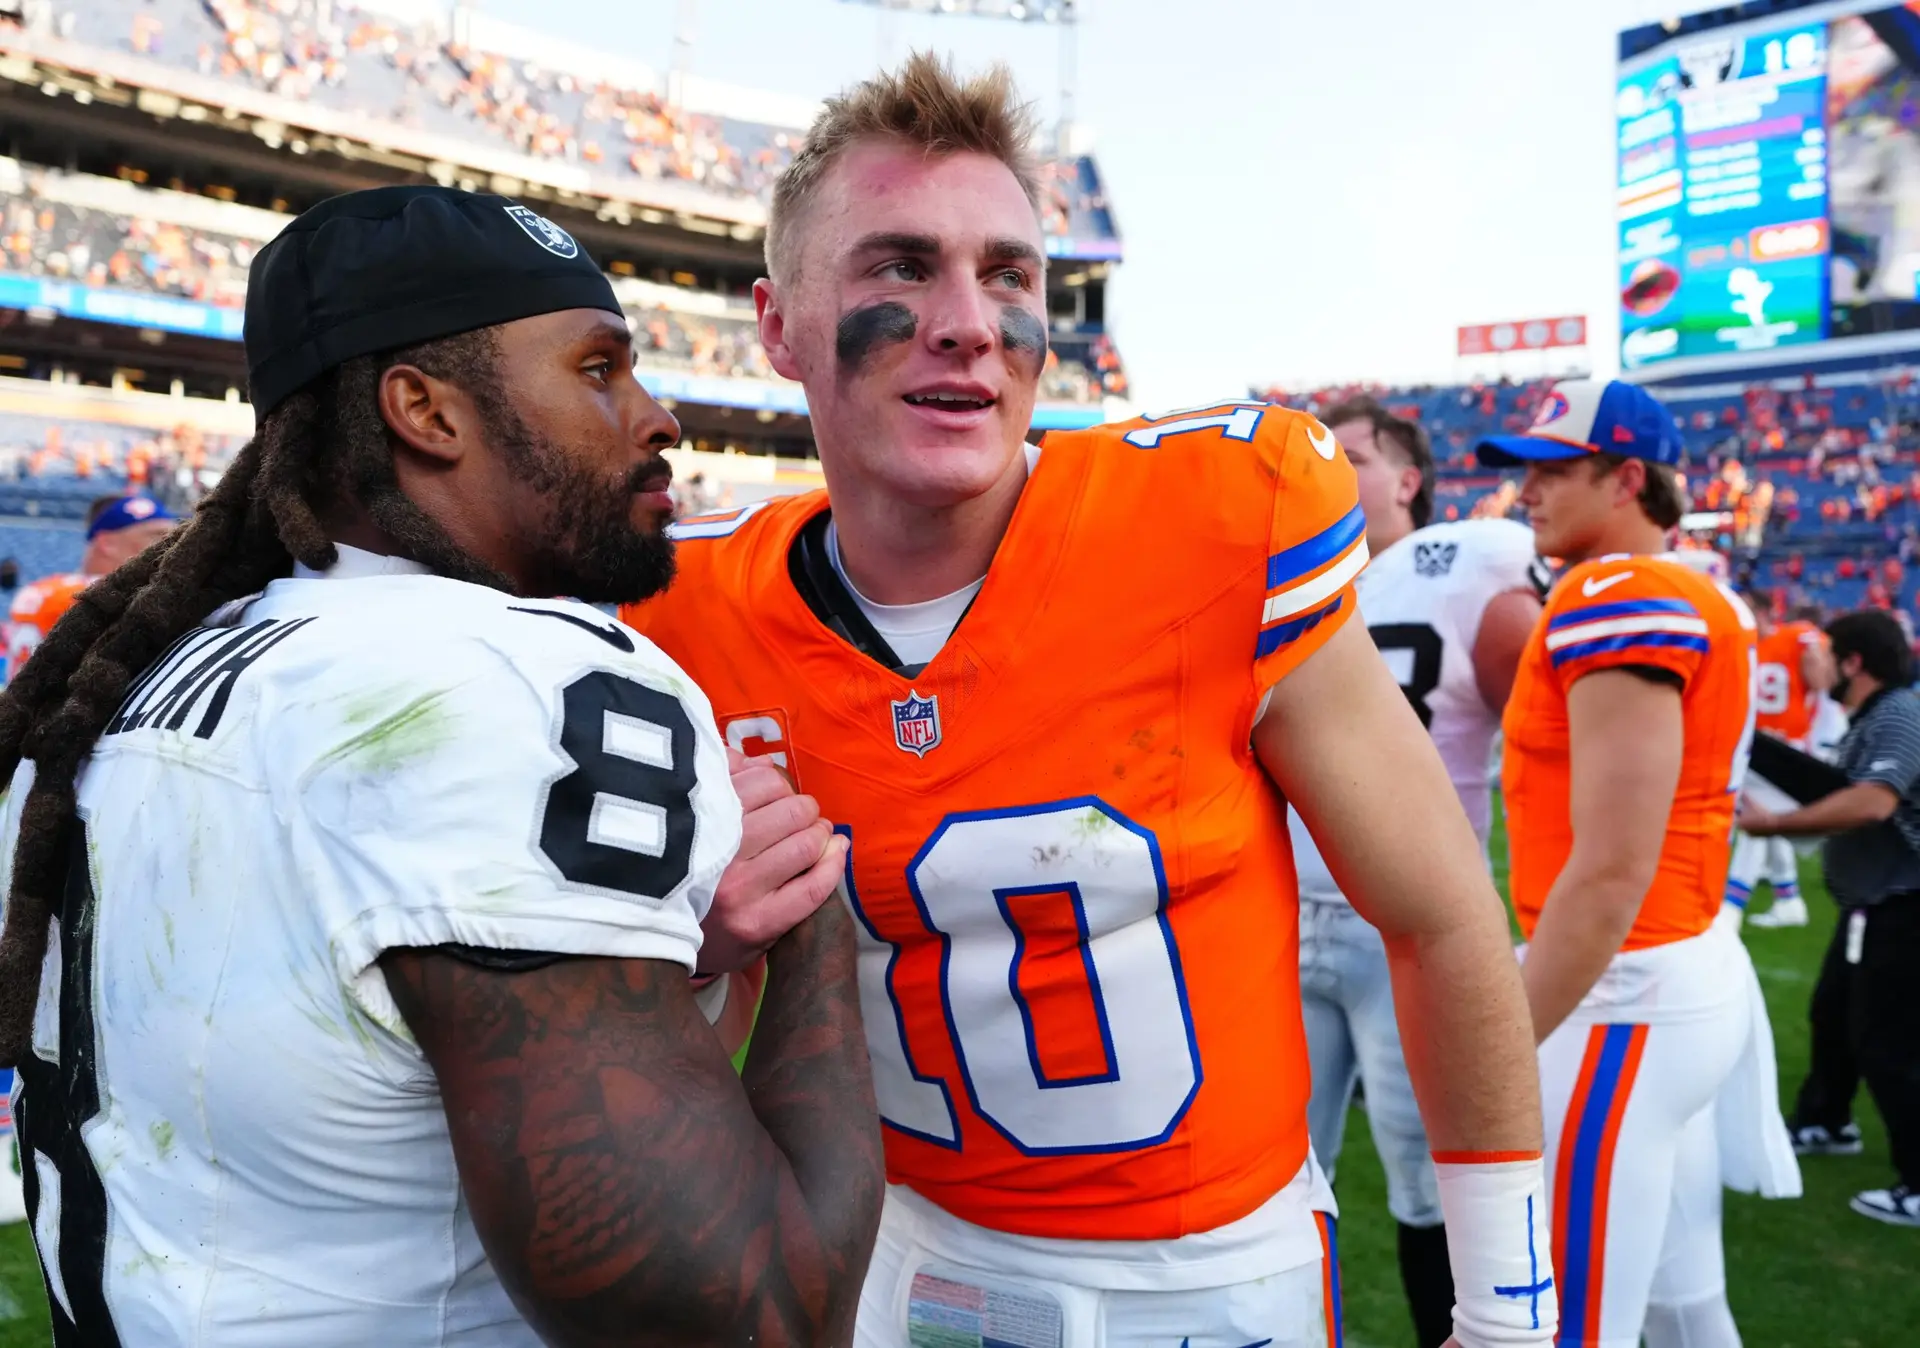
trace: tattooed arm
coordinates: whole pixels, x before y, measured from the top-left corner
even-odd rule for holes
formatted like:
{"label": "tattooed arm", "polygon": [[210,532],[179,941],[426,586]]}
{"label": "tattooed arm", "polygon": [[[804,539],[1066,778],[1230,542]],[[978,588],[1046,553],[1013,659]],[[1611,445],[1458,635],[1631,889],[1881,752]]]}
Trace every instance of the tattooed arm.
{"label": "tattooed arm", "polygon": [[463,1186],[485,1249],[522,1314],[556,1348],[753,1344],[758,1348],[850,1344],[857,1298],[876,1233],[883,1183],[876,1109],[857,1001],[851,921],[843,904],[831,901],[772,946],[765,999],[744,1072],[737,1077],[693,1000],[683,966],[648,960],[565,959],[520,973],[490,970],[434,949],[393,950],[381,958],[390,990],[439,1079]]}

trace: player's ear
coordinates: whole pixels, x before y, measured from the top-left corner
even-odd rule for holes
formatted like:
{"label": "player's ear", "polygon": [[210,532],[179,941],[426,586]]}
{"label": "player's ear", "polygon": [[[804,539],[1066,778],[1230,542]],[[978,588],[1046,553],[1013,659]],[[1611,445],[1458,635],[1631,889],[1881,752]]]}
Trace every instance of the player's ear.
{"label": "player's ear", "polygon": [[478,423],[470,399],[456,386],[432,376],[414,366],[402,364],[389,367],[381,376],[378,392],[379,414],[393,433],[412,450],[449,464],[459,461],[463,453],[462,431]]}
{"label": "player's ear", "polygon": [[1646,484],[1648,471],[1645,464],[1637,459],[1626,459],[1614,474],[1616,504],[1627,504],[1637,501]]}
{"label": "player's ear", "polygon": [[1423,474],[1419,468],[1410,465],[1401,469],[1395,504],[1401,507],[1409,507],[1417,496],[1423,481]]}
{"label": "player's ear", "polygon": [[772,279],[762,278],[755,282],[753,290],[760,341],[770,364],[782,377],[797,381],[802,378],[799,366],[787,341],[787,318],[780,289]]}

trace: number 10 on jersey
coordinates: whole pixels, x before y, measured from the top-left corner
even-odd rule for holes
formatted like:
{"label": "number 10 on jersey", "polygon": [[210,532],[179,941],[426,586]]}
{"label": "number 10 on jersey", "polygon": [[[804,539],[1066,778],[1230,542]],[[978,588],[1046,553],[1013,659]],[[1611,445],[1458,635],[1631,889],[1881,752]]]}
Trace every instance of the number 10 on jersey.
{"label": "number 10 on jersey", "polygon": [[[1025,1155],[1065,1155],[1135,1150],[1161,1143],[1178,1127],[1199,1087],[1201,1070],[1179,953],[1166,912],[1168,890],[1158,842],[1152,834],[1094,797],[1046,804],[948,815],[909,863],[905,877],[922,929],[908,932],[878,925],[860,898],[850,853],[847,892],[860,932],[859,982],[882,1121],[897,1130],[947,1148],[961,1147],[960,1124],[950,1090],[963,1088],[974,1113]],[[951,1044],[959,1082],[923,1071],[908,1047],[907,1021],[941,1024]],[[902,977],[902,946],[924,944],[930,935],[941,946],[937,978]]]}

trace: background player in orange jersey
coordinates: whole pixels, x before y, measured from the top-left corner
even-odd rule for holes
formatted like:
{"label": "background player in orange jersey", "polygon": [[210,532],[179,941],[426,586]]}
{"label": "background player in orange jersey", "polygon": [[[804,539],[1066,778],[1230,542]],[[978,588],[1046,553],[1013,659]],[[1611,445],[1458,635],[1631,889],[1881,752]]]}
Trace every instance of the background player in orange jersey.
{"label": "background player in orange jersey", "polygon": [[142,495],[101,497],[90,508],[86,548],[78,571],[45,577],[20,589],[11,606],[6,669],[8,681],[88,585],[111,572],[174,529],[179,519],[154,498]]}
{"label": "background player in orange jersey", "polygon": [[[1798,749],[1810,751],[1817,714],[1838,676],[1829,641],[1818,625],[1801,617],[1776,625],[1766,594],[1749,597],[1758,625],[1758,663],[1756,689],[1756,730],[1777,736]],[[1799,889],[1797,850],[1786,837],[1757,838],[1743,832],[1736,835],[1726,891],[1727,904],[1743,912],[1758,881],[1765,878],[1772,891],[1772,906],[1748,919],[1757,927],[1806,926],[1810,916]],[[1745,786],[1745,796],[1759,807],[1781,813],[1798,807],[1798,802],[1761,777],[1751,776]]]}
{"label": "background player in orange jersey", "polygon": [[1003,72],[967,83],[922,56],[830,102],[775,191],[759,335],[776,370],[804,383],[829,490],[681,523],[678,585],[630,616],[707,691],[735,748],[778,755],[849,839],[847,899],[860,925],[863,1003],[892,1185],[857,1330],[862,1345],[904,1345],[914,1333],[972,1332],[1042,1348],[1330,1343],[1329,1281],[1312,1212],[1294,877],[1282,793],[1313,828],[1344,894],[1385,933],[1412,1071],[1438,1158],[1465,1346],[1549,1343],[1557,1320],[1544,1236],[1538,1105],[1524,1006],[1487,870],[1439,758],[1353,611],[1366,531],[1350,467],[1324,426],[1280,407],[1232,403],[1024,443],[1047,350],[1043,252],[1027,118]]}
{"label": "background player in orange jersey", "polygon": [[[1734,806],[1753,732],[1754,618],[1730,589],[1659,554],[1683,507],[1673,472],[1681,447],[1669,413],[1632,384],[1573,381],[1555,386],[1529,433],[1480,442],[1483,463],[1529,467],[1519,500],[1528,508],[1540,552],[1576,563],[1558,583],[1527,648],[1503,719],[1512,898],[1525,936],[1524,977],[1540,1051],[1563,1345],[1668,1348],[1736,1348],[1740,1341],[1726,1299],[1719,1217],[1723,1174],[1715,1104],[1728,1084],[1775,1076],[1753,969],[1732,927],[1717,923]],[[1798,1179],[1783,1127],[1765,1110],[1747,1110],[1735,1155],[1739,1177],[1769,1161],[1776,1168],[1760,1189],[1797,1193]]]}

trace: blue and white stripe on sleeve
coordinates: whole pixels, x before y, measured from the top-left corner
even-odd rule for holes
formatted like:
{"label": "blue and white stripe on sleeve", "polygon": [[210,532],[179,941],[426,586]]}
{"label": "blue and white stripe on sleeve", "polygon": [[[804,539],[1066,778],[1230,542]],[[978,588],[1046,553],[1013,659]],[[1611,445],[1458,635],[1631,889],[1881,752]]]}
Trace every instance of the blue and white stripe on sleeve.
{"label": "blue and white stripe on sleeve", "polygon": [[1263,658],[1291,643],[1338,610],[1344,590],[1367,565],[1366,519],[1357,504],[1347,515],[1321,533],[1269,557],[1267,570],[1267,593],[1255,658]]}
{"label": "blue and white stripe on sleeve", "polygon": [[1589,656],[1666,648],[1677,648],[1705,653],[1709,648],[1707,624],[1692,603],[1683,599],[1645,599],[1590,605],[1559,613],[1550,620],[1546,646],[1555,668]]}

